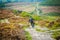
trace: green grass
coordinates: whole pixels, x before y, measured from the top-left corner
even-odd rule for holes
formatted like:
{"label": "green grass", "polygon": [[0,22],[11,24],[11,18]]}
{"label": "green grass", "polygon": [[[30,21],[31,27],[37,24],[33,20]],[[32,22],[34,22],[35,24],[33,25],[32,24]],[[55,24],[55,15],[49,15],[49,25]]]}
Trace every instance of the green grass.
{"label": "green grass", "polygon": [[27,17],[31,16],[31,14],[27,12],[24,11],[19,15],[23,17]]}
{"label": "green grass", "polygon": [[40,16],[36,15],[32,15],[32,18],[35,20],[42,20],[42,18]]}
{"label": "green grass", "polygon": [[28,29],[28,26],[23,26],[24,31],[27,27]]}
{"label": "green grass", "polygon": [[60,37],[60,30],[58,31],[54,31],[52,35],[53,36],[51,37],[56,39],[59,35]]}
{"label": "green grass", "polygon": [[25,32],[26,38],[26,40],[32,40],[32,38],[29,32]]}
{"label": "green grass", "polygon": [[[32,37],[29,32],[25,31],[26,40],[32,40]],[[23,28],[24,30],[29,27],[25,26]]]}
{"label": "green grass", "polygon": [[[55,21],[58,15],[59,17],[60,15],[60,13],[54,12],[47,13],[41,16],[39,16],[35,14],[31,14],[27,12],[23,11],[19,14],[19,15],[23,17],[28,17],[32,16],[33,19],[37,21],[44,20],[49,21],[47,22]],[[52,27],[51,30],[54,29],[58,28],[55,26],[57,25],[53,25],[53,29]],[[17,13],[17,10],[14,10],[15,13]],[[37,31],[41,31],[42,30],[36,29]],[[37,24],[35,23],[35,25],[39,25]],[[25,27],[24,28],[25,30]]]}
{"label": "green grass", "polygon": [[45,32],[45,30],[41,30],[37,28],[35,30],[38,32]]}
{"label": "green grass", "polygon": [[51,28],[48,29],[53,30],[60,29],[60,23],[55,23],[54,26],[53,24]]}
{"label": "green grass", "polygon": [[36,28],[36,31],[40,32],[41,30]]}
{"label": "green grass", "polygon": [[43,15],[50,16],[60,16],[60,13],[58,12],[50,12]]}

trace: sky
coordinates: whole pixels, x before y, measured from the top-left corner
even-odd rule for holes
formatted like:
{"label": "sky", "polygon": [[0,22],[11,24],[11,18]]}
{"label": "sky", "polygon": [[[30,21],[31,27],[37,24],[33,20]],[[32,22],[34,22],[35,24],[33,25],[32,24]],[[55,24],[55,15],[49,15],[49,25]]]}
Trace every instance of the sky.
{"label": "sky", "polygon": [[46,4],[47,5],[55,5],[60,6],[60,0],[0,0],[0,4],[13,2],[41,2],[39,3],[44,5]]}
{"label": "sky", "polygon": [[0,3],[7,2],[40,2],[44,0],[0,0]]}

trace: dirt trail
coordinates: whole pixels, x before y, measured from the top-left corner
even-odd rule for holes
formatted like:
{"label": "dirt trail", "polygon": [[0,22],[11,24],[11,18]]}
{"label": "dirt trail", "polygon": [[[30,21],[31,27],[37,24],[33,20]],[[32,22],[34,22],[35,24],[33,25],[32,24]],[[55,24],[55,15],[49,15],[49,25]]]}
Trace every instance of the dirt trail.
{"label": "dirt trail", "polygon": [[31,28],[27,28],[26,31],[27,31],[31,34],[32,38],[32,40],[53,40],[53,38],[51,38],[51,34],[44,32],[37,32],[35,29]]}

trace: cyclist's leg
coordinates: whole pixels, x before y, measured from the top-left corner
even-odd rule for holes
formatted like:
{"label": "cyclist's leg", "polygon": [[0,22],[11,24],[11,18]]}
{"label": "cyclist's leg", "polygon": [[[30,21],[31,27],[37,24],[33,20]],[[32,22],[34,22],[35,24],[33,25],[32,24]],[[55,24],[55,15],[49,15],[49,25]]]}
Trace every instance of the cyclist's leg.
{"label": "cyclist's leg", "polygon": [[34,28],[34,24],[33,23],[31,24],[32,28]]}

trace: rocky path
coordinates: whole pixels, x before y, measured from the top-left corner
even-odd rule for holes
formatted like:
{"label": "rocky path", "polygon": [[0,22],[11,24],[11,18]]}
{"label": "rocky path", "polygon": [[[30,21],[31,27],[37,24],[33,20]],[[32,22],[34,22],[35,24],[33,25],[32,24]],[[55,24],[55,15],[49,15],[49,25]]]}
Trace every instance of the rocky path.
{"label": "rocky path", "polygon": [[26,31],[27,31],[31,34],[32,38],[32,40],[54,40],[51,38],[51,34],[44,32],[38,32],[33,28],[27,28]]}

